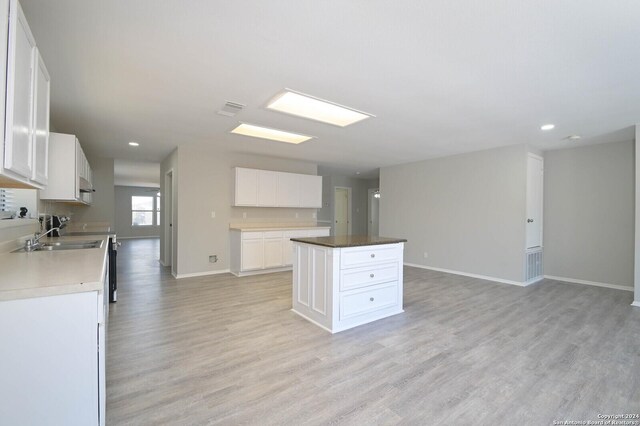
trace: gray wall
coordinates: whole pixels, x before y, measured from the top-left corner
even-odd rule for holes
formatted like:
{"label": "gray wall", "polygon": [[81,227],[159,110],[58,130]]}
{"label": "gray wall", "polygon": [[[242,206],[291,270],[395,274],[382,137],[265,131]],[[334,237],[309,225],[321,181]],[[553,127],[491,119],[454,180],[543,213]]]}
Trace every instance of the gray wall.
{"label": "gray wall", "polygon": [[[317,168],[315,164],[299,161],[252,155],[215,153],[194,147],[180,146],[177,153],[177,173],[179,177],[177,187],[177,201],[179,212],[177,238],[178,242],[177,275],[229,269],[229,224],[243,222],[311,222],[315,223],[315,209],[231,207],[233,185],[232,170],[234,166],[310,174],[317,174]],[[209,255],[218,255],[219,261],[214,264],[208,262]],[[211,211],[216,211],[216,218],[211,217]],[[243,218],[243,213],[247,213],[247,219]],[[163,161],[163,170],[167,167]]]}
{"label": "gray wall", "polygon": [[[158,188],[137,187],[125,186],[115,186],[115,228],[118,238],[160,237],[161,226],[131,226],[132,217],[131,208],[131,196],[156,196],[159,190]],[[161,212],[161,221],[164,214]]]}
{"label": "gray wall", "polygon": [[334,235],[335,213],[334,206],[334,187],[347,187],[352,189],[352,204],[351,208],[352,220],[352,235],[367,235],[368,205],[367,197],[369,188],[377,188],[379,184],[377,179],[363,179],[344,176],[329,176],[323,176],[323,207],[318,212],[318,221],[324,224],[332,226],[332,235]]}
{"label": "gray wall", "polygon": [[[405,246],[405,262],[519,282],[523,281],[523,258],[525,245],[526,181],[527,146],[523,145],[513,146],[430,160],[398,166],[382,168],[380,174],[380,235],[405,238],[409,241]],[[424,258],[423,252],[428,252],[428,258]]]}
{"label": "gray wall", "polygon": [[545,274],[555,276],[632,287],[634,266],[634,145],[631,141],[549,151],[545,153],[544,224],[544,242]]}

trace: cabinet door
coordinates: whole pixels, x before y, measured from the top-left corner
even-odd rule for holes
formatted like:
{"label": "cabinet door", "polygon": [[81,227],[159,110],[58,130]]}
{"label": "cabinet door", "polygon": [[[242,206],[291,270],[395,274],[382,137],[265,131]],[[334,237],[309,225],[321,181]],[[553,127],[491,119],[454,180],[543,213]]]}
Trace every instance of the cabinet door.
{"label": "cabinet door", "polygon": [[279,267],[283,266],[283,247],[282,238],[273,238],[269,239],[264,239],[264,267],[266,268]]}
{"label": "cabinet door", "polygon": [[264,262],[263,261],[263,256],[264,252],[262,239],[254,239],[250,240],[242,240],[242,270],[263,269]]}
{"label": "cabinet door", "polygon": [[300,188],[299,175],[291,173],[278,173],[277,200],[277,207],[300,207]]}
{"label": "cabinet door", "polygon": [[38,53],[36,57],[35,77],[34,108],[34,116],[33,121],[34,125],[33,140],[34,159],[32,180],[46,185],[48,177],[48,156],[49,134],[50,98],[50,77],[40,54]]}
{"label": "cabinet door", "polygon": [[4,167],[28,179],[32,178],[33,86],[34,82],[35,42],[30,30],[23,12],[18,2],[15,0],[11,2],[7,72],[7,102],[5,136],[5,148]]}
{"label": "cabinet door", "polygon": [[257,206],[275,207],[277,198],[277,172],[271,171],[258,170],[257,183],[258,181],[257,198]]}
{"label": "cabinet door", "polygon": [[257,206],[258,177],[257,170],[240,168],[235,168],[235,189],[234,206]]}
{"label": "cabinet door", "polygon": [[304,175],[299,175],[300,179],[300,207],[311,208],[322,208],[322,176]]}

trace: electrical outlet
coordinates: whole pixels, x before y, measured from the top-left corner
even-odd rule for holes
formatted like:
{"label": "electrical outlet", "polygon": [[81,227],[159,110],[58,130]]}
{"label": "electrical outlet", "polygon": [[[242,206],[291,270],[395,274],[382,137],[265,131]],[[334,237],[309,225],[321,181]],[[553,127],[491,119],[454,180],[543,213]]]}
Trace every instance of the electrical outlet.
{"label": "electrical outlet", "polygon": [[315,212],[313,213],[312,214],[312,218],[315,219],[317,218],[317,213]]}
{"label": "electrical outlet", "polygon": [[211,211],[211,218],[214,219],[216,218],[216,213],[215,211]]}
{"label": "electrical outlet", "polygon": [[295,216],[296,219],[299,218],[299,212],[298,214],[296,211]]}
{"label": "electrical outlet", "polygon": [[210,255],[209,258],[209,262],[212,263],[216,263],[218,260],[218,256],[216,255]]}
{"label": "electrical outlet", "polygon": [[423,256],[426,260],[428,257],[428,252],[424,252],[423,255]]}
{"label": "electrical outlet", "polygon": [[247,217],[247,213],[245,212],[243,212],[243,219],[246,219]]}

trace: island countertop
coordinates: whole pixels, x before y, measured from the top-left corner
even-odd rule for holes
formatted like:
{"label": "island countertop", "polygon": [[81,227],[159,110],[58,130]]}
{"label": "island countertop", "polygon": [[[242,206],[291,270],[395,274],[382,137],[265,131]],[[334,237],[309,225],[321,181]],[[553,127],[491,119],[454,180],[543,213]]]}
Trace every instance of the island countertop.
{"label": "island countertop", "polygon": [[341,248],[388,244],[403,243],[408,241],[402,238],[395,238],[361,235],[349,235],[347,236],[333,236],[321,237],[299,238],[292,238],[291,241],[333,248]]}

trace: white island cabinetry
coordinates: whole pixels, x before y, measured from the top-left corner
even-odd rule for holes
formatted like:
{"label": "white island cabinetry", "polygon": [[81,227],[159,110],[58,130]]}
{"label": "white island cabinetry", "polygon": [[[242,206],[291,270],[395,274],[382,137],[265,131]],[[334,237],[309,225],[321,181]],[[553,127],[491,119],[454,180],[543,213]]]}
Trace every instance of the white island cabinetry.
{"label": "white island cabinetry", "polygon": [[376,237],[335,237],[300,239],[294,239],[292,310],[299,315],[319,326],[333,333],[338,332],[403,312],[403,252],[405,240]]}

